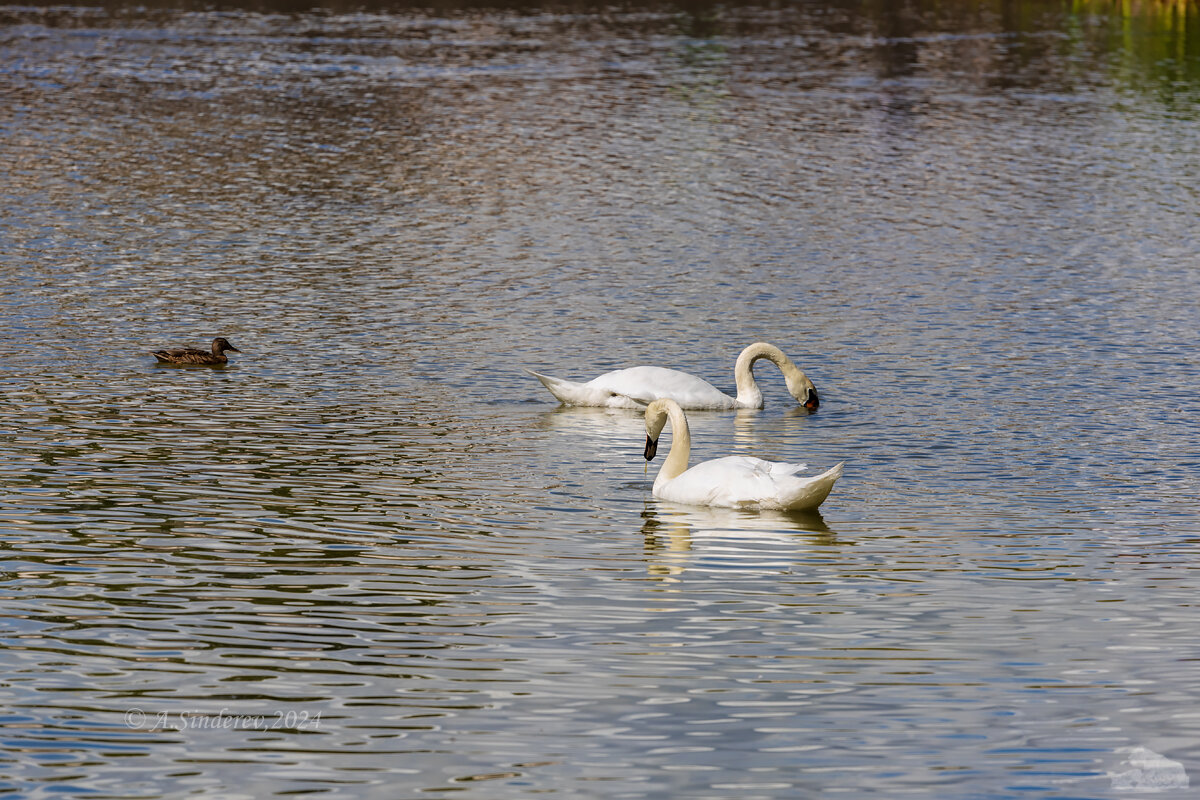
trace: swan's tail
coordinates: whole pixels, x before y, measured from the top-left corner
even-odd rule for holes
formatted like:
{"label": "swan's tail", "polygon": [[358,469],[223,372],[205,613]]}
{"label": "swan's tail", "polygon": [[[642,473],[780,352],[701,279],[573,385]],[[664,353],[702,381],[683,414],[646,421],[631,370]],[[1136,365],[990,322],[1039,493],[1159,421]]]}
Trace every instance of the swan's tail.
{"label": "swan's tail", "polygon": [[537,378],[561,403],[576,406],[625,408],[639,408],[638,403],[625,396],[606,389],[597,388],[588,384],[579,383],[556,378],[525,369],[525,371]]}
{"label": "swan's tail", "polygon": [[556,399],[565,404],[575,404],[579,401],[581,392],[583,388],[581,384],[541,374],[525,368],[526,372],[535,377],[545,386]]}
{"label": "swan's tail", "polygon": [[787,496],[783,500],[782,507],[789,510],[816,510],[828,496],[837,480],[843,473],[844,462],[840,462],[829,470],[814,477],[798,479],[798,483],[787,492]]}

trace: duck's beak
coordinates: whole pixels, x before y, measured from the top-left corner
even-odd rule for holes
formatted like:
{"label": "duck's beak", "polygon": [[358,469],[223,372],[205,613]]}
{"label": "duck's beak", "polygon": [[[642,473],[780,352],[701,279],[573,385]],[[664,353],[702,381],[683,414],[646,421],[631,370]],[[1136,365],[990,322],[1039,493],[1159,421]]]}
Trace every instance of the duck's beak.
{"label": "duck's beak", "polygon": [[229,345],[228,350],[234,352],[242,352],[237,348],[231,345]]}
{"label": "duck's beak", "polygon": [[815,388],[809,388],[806,399],[803,405],[810,413],[815,412],[819,407],[819,399]]}
{"label": "duck's beak", "polygon": [[647,435],[644,453],[644,457],[646,461],[650,461],[655,457],[657,450],[657,440],[652,438],[648,435]]}

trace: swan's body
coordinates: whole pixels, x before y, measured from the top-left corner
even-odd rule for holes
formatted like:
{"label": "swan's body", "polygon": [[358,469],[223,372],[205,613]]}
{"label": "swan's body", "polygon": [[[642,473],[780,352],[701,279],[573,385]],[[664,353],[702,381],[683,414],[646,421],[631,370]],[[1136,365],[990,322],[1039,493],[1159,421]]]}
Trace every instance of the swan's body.
{"label": "swan's body", "polygon": [[193,348],[184,348],[152,351],[151,354],[155,356],[159,363],[167,363],[181,365],[198,365],[213,366],[227,364],[228,358],[224,355],[224,351],[241,352],[223,337],[219,337],[213,340],[211,352],[201,350]]}
{"label": "swan's body", "polygon": [[753,376],[753,364],[764,357],[779,366],[792,396],[811,412],[817,410],[819,401],[814,384],[782,351],[770,344],[760,342],[750,345],[742,351],[735,364],[736,397],[728,396],[706,381],[683,371],[651,366],[641,366],[608,372],[585,383],[572,382],[529,371],[561,402],[569,405],[638,408],[660,398],[673,398],[682,408],[694,410],[720,410],[742,408],[763,408],[763,398]]}
{"label": "swan's body", "polygon": [[702,462],[689,468],[690,432],[686,418],[680,405],[672,399],[657,399],[646,408],[645,425],[647,433],[645,459],[652,460],[657,451],[657,440],[667,420],[671,422],[672,438],[670,451],[654,482],[652,495],[660,499],[683,504],[751,509],[815,510],[827,497],[843,470],[842,462],[816,477],[801,477],[796,474],[806,465],[772,462],[752,457],[732,456]]}

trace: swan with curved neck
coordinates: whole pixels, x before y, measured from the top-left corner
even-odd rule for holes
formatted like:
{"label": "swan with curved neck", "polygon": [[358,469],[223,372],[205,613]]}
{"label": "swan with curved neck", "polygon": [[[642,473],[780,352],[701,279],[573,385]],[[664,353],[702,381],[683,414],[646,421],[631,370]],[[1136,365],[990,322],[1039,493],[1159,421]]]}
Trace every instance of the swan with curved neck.
{"label": "swan with curved neck", "polygon": [[790,394],[811,414],[819,408],[819,399],[814,384],[796,364],[776,346],[759,341],[745,348],[735,362],[734,373],[737,392],[736,397],[728,396],[706,381],[683,371],[652,366],[640,366],[608,372],[585,383],[572,382],[526,370],[539,379],[560,402],[568,405],[625,408],[638,408],[659,398],[672,398],[683,408],[693,410],[719,410],[763,407],[763,395],[754,378],[753,367],[758,360],[767,359],[780,368]]}
{"label": "swan with curved neck", "polygon": [[658,439],[666,423],[670,421],[672,434],[671,446],[665,461],[654,481],[652,494],[659,499],[690,505],[720,506],[747,509],[814,510],[825,500],[843,471],[844,462],[813,478],[795,475],[806,465],[767,461],[753,457],[731,456],[702,462],[692,467],[688,465],[691,446],[690,430],[683,409],[671,398],[656,399],[647,406],[645,416],[646,440],[644,456],[648,462],[657,454]]}

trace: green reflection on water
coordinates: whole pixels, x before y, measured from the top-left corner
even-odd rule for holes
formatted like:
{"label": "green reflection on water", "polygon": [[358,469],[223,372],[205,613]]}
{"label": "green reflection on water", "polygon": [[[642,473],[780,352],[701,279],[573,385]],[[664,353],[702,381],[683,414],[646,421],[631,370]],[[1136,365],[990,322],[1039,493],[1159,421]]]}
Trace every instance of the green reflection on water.
{"label": "green reflection on water", "polygon": [[[744,35],[748,31],[801,34],[790,46],[821,48],[841,37],[866,37],[879,71],[892,76],[918,71],[933,76],[980,72],[1008,78],[1031,62],[1045,69],[1044,55],[1066,56],[1082,78],[1093,75],[1094,61],[1120,86],[1151,95],[1182,111],[1200,92],[1200,0],[989,0],[985,2],[922,0],[900,4],[886,0],[835,0],[782,9],[760,2],[724,2],[676,0],[669,2],[631,2],[618,5],[623,13],[644,11],[673,17],[675,33],[683,39],[674,54],[684,71],[692,73],[704,89],[720,88],[721,80],[713,72],[727,64],[726,40]],[[344,2],[336,0],[300,4],[292,0],[240,0],[198,3],[185,0],[156,0],[134,3],[122,0],[94,3],[124,18],[151,8],[181,11],[240,10],[253,14],[302,13],[318,9],[333,12],[381,11],[398,16],[459,18],[487,10],[519,15],[558,12],[594,13],[595,5],[571,0],[423,0],[419,2]],[[49,28],[78,21],[55,10],[56,3],[38,0],[11,15],[29,17],[28,9],[43,7],[34,17]],[[999,47],[981,44],[944,61],[936,56],[947,47],[946,38],[987,41],[993,36],[1006,37]]]}
{"label": "green reflection on water", "polygon": [[1073,22],[1081,28],[1090,28],[1102,50],[1112,54],[1110,72],[1115,84],[1131,90],[1151,94],[1173,110],[1194,118],[1196,110],[1188,106],[1196,101],[1200,84],[1200,3],[1190,0],[1076,0],[1072,4]]}

